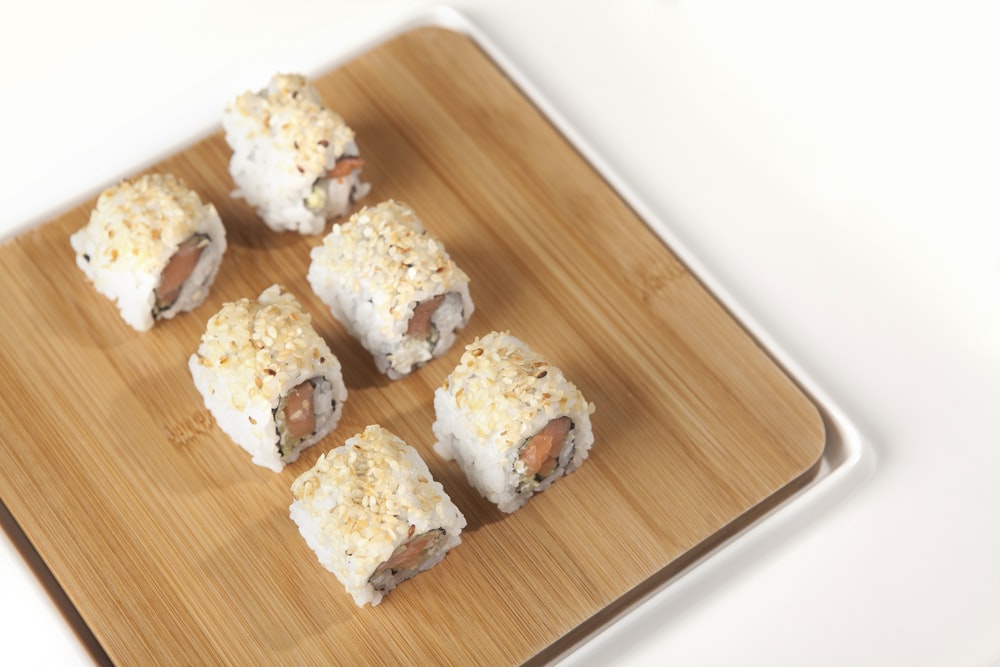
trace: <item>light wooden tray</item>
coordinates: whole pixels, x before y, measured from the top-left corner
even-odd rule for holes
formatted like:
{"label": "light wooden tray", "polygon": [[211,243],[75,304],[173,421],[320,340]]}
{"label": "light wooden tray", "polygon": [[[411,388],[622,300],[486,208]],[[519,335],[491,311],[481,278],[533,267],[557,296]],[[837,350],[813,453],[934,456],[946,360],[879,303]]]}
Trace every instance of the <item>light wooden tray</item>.
{"label": "light wooden tray", "polygon": [[[365,204],[392,197],[411,204],[471,277],[476,314],[449,354],[395,384],[377,374],[370,358],[312,294],[305,278],[309,251],[321,238],[269,232],[241,201],[230,199],[229,152],[219,133],[156,165],[181,176],[220,209],[231,245],[209,298],[200,309],[141,334],[130,330],[76,268],[67,238],[87,221],[92,200],[0,247],[0,280],[5,285],[0,332],[0,496],[112,661],[123,664],[186,664],[204,659],[232,664],[514,664],[549,659],[803,484],[817,468],[826,439],[817,407],[467,36],[437,28],[420,28],[393,39],[318,79],[317,88],[356,131],[373,189]],[[371,423],[380,423],[417,447],[468,519],[463,543],[435,568],[400,586],[377,608],[358,609],[333,576],[321,568],[288,517],[289,485],[315,458]],[[503,515],[472,492],[455,466],[432,453],[433,391],[453,367],[466,343],[493,329],[507,329],[550,358],[595,404],[595,445],[588,463],[513,515]],[[276,281],[297,295],[342,362],[350,394],[339,429],[279,475],[258,467],[214,425],[185,367],[209,316],[227,301],[255,295]]]}

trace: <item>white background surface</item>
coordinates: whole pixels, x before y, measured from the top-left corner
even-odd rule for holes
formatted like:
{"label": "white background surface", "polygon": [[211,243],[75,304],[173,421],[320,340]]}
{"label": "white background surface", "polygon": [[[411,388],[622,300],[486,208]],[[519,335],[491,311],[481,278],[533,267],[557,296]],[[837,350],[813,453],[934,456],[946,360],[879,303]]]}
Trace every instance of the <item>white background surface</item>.
{"label": "white background surface", "polygon": [[[452,3],[489,39],[618,187],[649,215],[775,348],[840,407],[864,437],[865,461],[850,485],[824,499],[797,499],[571,655],[568,664],[1000,665],[1000,266],[1000,39],[1000,9],[990,2],[623,0],[612,2],[467,1]],[[319,73],[427,5],[416,0],[244,2],[185,0],[157,5],[110,0],[81,3],[35,0],[0,22],[0,216],[4,237],[39,222],[214,128],[226,100],[283,68]],[[0,664],[68,665],[89,659],[11,545],[0,545]]]}

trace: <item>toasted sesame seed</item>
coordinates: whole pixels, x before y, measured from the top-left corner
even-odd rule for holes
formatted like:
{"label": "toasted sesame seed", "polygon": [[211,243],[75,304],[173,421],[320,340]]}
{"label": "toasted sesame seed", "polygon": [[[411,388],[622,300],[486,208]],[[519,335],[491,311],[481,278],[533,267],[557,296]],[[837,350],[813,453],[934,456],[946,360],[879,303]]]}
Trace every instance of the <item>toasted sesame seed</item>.
{"label": "toasted sesame seed", "polygon": [[471,427],[484,441],[498,434],[497,446],[511,447],[525,438],[524,428],[540,414],[550,419],[561,415],[587,413],[590,406],[576,387],[566,380],[561,371],[507,332],[493,332],[474,341],[467,346],[458,364],[442,385],[441,390],[451,397],[456,408],[471,416]]}
{"label": "toasted sesame seed", "polygon": [[387,200],[376,205],[363,208],[344,223],[335,224],[320,246],[311,253],[310,281],[321,280],[338,291],[379,295],[368,305],[374,312],[375,325],[385,338],[392,341],[402,340],[416,304],[432,297],[467,288],[468,276],[454,264],[440,241],[428,233],[412,208],[395,200]]}
{"label": "toasted sesame seed", "polygon": [[[248,387],[254,387],[276,406],[282,391],[303,368],[315,369],[321,374],[328,365],[331,372],[339,372],[339,363],[329,350],[325,341],[313,330],[308,317],[292,295],[282,293],[276,285],[263,292],[258,299],[243,299],[223,305],[220,311],[209,319],[198,350],[199,364],[225,372],[219,379],[229,386],[229,394],[234,397],[245,396]],[[269,331],[273,336],[254,337],[258,331]],[[302,346],[287,343],[298,340],[306,341]],[[329,361],[316,364],[316,358],[324,358]],[[312,356],[311,350],[315,350],[316,357]]]}
{"label": "toasted sesame seed", "polygon": [[[297,171],[318,177],[341,156],[354,140],[354,134],[339,115],[324,106],[317,90],[301,74],[276,74],[262,91],[244,93],[226,107],[226,114],[239,117],[245,133],[270,140],[274,145],[291,147],[295,150]],[[285,120],[279,124],[271,123],[277,117]]]}

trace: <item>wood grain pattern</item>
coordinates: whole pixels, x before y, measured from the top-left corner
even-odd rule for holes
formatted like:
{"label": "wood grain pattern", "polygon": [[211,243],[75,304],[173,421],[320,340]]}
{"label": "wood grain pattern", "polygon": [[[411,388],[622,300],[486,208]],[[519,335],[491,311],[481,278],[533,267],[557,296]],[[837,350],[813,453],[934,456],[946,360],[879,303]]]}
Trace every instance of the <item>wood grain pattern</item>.
{"label": "wood grain pattern", "polygon": [[[355,128],[373,187],[366,204],[392,197],[411,204],[469,275],[477,313],[450,353],[402,381],[389,382],[310,291],[305,276],[309,251],[321,238],[269,232],[241,201],[229,198],[228,149],[218,133],[155,166],[180,175],[218,207],[231,243],[209,300],[196,312],[165,322],[144,335],[130,330],[75,266],[68,237],[87,221],[92,200],[0,247],[0,279],[5,285],[0,359],[0,495],[113,661],[123,664],[185,664],[204,656],[230,664],[514,664],[551,657],[579,629],[600,620],[660,573],[669,573],[806,478],[818,464],[826,437],[817,408],[468,37],[440,29],[421,28],[397,37],[318,79],[320,94]],[[334,577],[321,568],[287,516],[291,482],[323,452],[376,421],[417,447],[469,520],[462,544],[434,569],[402,585],[377,608],[357,609]],[[502,515],[470,489],[454,464],[441,461],[431,450],[432,394],[475,335],[506,328],[546,355],[596,404],[594,449],[587,464],[511,516]],[[350,394],[338,430],[279,475],[258,467],[219,431],[203,406],[185,367],[208,317],[227,301],[254,295],[276,281],[297,294],[341,360]]]}

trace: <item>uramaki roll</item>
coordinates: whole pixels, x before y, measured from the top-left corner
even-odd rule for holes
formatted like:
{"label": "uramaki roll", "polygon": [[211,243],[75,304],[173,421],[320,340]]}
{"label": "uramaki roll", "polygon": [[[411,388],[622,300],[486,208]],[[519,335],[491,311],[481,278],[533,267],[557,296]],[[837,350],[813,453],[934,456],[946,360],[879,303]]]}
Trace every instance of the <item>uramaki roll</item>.
{"label": "uramaki roll", "polygon": [[71,236],[70,243],[76,254],[76,263],[99,292],[115,302],[124,321],[138,331],[148,331],[158,321],[192,310],[204,301],[215,278],[227,246],[225,229],[214,206],[205,202],[179,178],[171,174],[152,173],[108,188],[99,197],[87,224]]}
{"label": "uramaki roll", "polygon": [[379,604],[385,595],[399,584],[439,563],[448,551],[461,543],[460,535],[467,522],[439,483],[435,481],[417,451],[391,432],[377,425],[370,425],[342,445],[321,456],[312,469],[299,476],[291,487],[294,498],[289,511],[301,534],[321,564],[338,578],[358,606]]}
{"label": "uramaki roll", "polygon": [[301,74],[275,74],[263,90],[245,92],[226,106],[222,119],[226,140],[232,150],[229,171],[238,189],[236,193],[253,206],[266,225],[275,231],[296,231],[306,234],[322,234],[328,219],[345,215],[354,203],[367,193],[371,186],[361,180],[362,160],[353,131],[338,114],[324,105],[317,90]]}
{"label": "uramaki roll", "polygon": [[468,345],[455,369],[435,391],[434,402],[436,417],[432,427],[437,440],[434,449],[442,458],[456,460],[471,485],[503,512],[512,512],[524,505],[533,495],[550,487],[556,480],[578,468],[587,457],[594,440],[590,417],[595,409],[561,371],[508,332],[491,332]]}
{"label": "uramaki roll", "polygon": [[236,443],[252,455],[253,462],[277,472],[298,458],[301,451],[319,441],[334,429],[339,421],[347,395],[339,361],[322,337],[313,329],[310,318],[294,297],[274,285],[264,291],[258,299],[243,299],[225,304],[220,311],[209,319],[197,352],[191,355],[188,365],[196,386],[220,428]]}
{"label": "uramaki roll", "polygon": [[331,312],[372,355],[377,368],[391,379],[399,379],[448,350],[455,341],[457,331],[467,324],[474,308],[469,289],[469,278],[450,258],[443,244],[426,230],[411,207],[391,200],[360,210],[344,223],[334,224],[322,244],[311,251],[311,261],[307,276],[313,290],[329,307]]}

